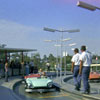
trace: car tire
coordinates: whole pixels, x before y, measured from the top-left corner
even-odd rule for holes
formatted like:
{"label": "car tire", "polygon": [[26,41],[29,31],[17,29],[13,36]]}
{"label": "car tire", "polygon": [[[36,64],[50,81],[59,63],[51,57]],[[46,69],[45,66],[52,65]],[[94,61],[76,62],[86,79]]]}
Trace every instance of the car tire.
{"label": "car tire", "polygon": [[48,88],[52,88],[53,84],[51,82],[47,84],[47,86]]}
{"label": "car tire", "polygon": [[25,89],[28,89],[28,85],[26,83],[25,85]]}

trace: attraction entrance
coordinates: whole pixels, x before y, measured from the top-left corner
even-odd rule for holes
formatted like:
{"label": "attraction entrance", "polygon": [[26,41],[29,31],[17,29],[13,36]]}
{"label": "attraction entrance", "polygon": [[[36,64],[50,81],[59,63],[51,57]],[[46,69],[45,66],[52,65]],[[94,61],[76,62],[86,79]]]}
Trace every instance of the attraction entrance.
{"label": "attraction entrance", "polygon": [[19,75],[22,74],[21,71],[21,63],[24,62],[24,53],[27,52],[25,53],[29,52],[38,51],[35,49],[29,49],[15,48],[0,48],[0,54],[4,54],[5,56],[6,57],[2,60],[4,61],[0,60],[0,77],[3,76],[4,76],[4,71],[5,73],[4,68],[5,62],[10,61],[10,54],[13,53],[21,53],[21,62],[17,62],[16,64],[12,64],[12,65],[11,67],[11,62],[9,62],[9,76]]}

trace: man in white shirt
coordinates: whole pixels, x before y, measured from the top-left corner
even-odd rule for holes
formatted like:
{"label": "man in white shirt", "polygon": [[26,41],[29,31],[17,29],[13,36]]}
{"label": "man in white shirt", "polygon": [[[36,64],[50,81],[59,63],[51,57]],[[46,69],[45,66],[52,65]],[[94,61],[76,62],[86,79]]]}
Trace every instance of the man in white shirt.
{"label": "man in white shirt", "polygon": [[75,86],[75,90],[79,90],[78,91],[80,90],[81,78],[79,75],[79,70],[80,60],[80,56],[79,51],[76,47],[74,50],[75,55],[73,56],[71,62],[72,60],[72,66],[71,71],[73,74],[73,78]]}
{"label": "man in white shirt", "polygon": [[47,71],[50,72],[50,65],[49,61],[46,65],[47,67]]}
{"label": "man in white shirt", "polygon": [[81,46],[81,51],[82,53],[80,57],[80,67],[79,74],[82,75],[83,82],[84,92],[82,93],[87,94],[91,93],[90,92],[90,86],[88,80],[90,72],[91,59],[92,59],[90,54],[87,52],[86,51],[86,46]]}

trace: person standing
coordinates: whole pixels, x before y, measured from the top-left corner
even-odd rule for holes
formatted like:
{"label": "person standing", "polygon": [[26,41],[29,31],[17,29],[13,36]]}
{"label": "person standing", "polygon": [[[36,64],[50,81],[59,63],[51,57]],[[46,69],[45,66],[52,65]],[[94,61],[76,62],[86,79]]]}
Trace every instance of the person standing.
{"label": "person standing", "polygon": [[5,82],[8,82],[8,62],[6,62],[5,65]]}
{"label": "person standing", "polygon": [[34,68],[34,64],[33,59],[30,63],[30,73],[33,73]]}
{"label": "person standing", "polygon": [[81,78],[79,75],[79,70],[80,60],[80,56],[78,48],[75,48],[74,51],[75,55],[73,56],[71,62],[72,60],[72,65],[71,72],[73,73],[73,77],[75,88],[75,90],[79,90],[78,91],[80,90]]}
{"label": "person standing", "polygon": [[2,77],[4,73],[3,74],[4,70],[4,66],[2,61],[0,59],[0,78],[2,78]]}
{"label": "person standing", "polygon": [[11,70],[12,77],[14,74],[14,65],[15,67],[14,61],[11,61],[10,66],[10,67],[12,71]]}
{"label": "person standing", "polygon": [[24,62],[21,63],[22,74],[22,78],[24,78],[25,74],[25,69]]}
{"label": "person standing", "polygon": [[29,75],[29,62],[27,62],[26,64],[25,62],[26,74],[27,75]]}
{"label": "person standing", "polygon": [[89,94],[90,92],[90,86],[88,80],[90,72],[90,66],[92,62],[91,63],[91,59],[92,59],[90,54],[87,52],[86,51],[86,46],[81,46],[81,51],[82,53],[80,57],[80,67],[79,74],[82,75],[83,85],[84,90],[83,94]]}
{"label": "person standing", "polygon": [[60,64],[58,62],[57,67],[57,73],[58,75],[56,76],[60,76],[61,68]]}
{"label": "person standing", "polygon": [[50,63],[49,62],[46,64],[47,68],[47,72],[50,72]]}
{"label": "person standing", "polygon": [[57,73],[58,69],[56,63],[54,67],[55,69],[54,68],[55,72],[55,75],[58,76],[58,71]]}

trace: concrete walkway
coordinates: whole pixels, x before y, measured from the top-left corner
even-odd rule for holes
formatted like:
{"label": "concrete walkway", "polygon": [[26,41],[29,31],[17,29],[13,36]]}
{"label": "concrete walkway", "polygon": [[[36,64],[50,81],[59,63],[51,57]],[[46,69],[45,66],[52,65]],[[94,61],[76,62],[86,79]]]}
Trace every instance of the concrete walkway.
{"label": "concrete walkway", "polygon": [[[63,76],[62,80],[63,79],[61,83],[61,77],[60,79],[59,77],[54,79],[54,82],[60,84],[60,88],[65,91],[71,93],[75,94],[76,95],[82,96],[90,99],[100,100],[100,96],[99,91],[100,87],[99,89],[100,85],[100,84],[96,83],[96,87],[95,84],[92,84],[91,91],[92,92],[88,95],[82,94],[82,88],[81,91],[77,91],[73,88],[75,88],[73,84],[71,84],[68,82],[64,82],[65,77],[67,81],[72,78],[72,75],[67,75],[69,76]],[[97,89],[97,87],[98,87],[98,88]]]}
{"label": "concrete walkway", "polygon": [[9,80],[9,82],[4,82],[4,79],[0,79],[0,100],[21,100],[19,96],[16,95],[13,91],[13,85],[17,82],[21,81],[21,78],[19,77],[11,77]]}
{"label": "concrete walkway", "polygon": [[[65,78],[68,82],[69,79],[71,79],[72,75],[67,75],[62,77],[62,80],[62,82],[60,77],[57,77],[54,79],[53,80],[56,84],[58,86],[63,90],[70,93],[81,96],[91,99],[100,100],[100,94],[98,94],[98,88],[100,87],[97,82],[96,85],[96,86],[92,84],[92,87],[90,95],[85,95],[81,94],[82,90],[79,92],[73,89],[75,88],[74,85],[67,82],[65,82],[63,81]],[[22,77],[17,76],[19,77],[13,77],[9,78],[9,82],[4,82],[4,79],[0,79],[0,100],[21,100],[19,96],[18,96],[13,92],[13,88],[14,84],[15,84],[23,79],[20,78]]]}

